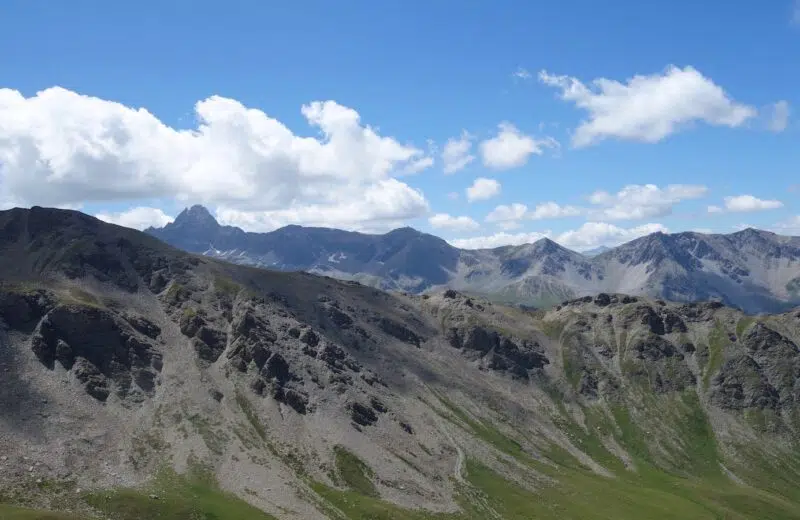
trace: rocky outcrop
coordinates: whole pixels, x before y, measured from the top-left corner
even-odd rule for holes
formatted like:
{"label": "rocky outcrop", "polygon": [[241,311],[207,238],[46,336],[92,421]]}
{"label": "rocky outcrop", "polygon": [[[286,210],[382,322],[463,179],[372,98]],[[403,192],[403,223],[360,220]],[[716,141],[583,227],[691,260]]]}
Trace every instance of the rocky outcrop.
{"label": "rocky outcrop", "polygon": [[543,368],[549,362],[537,343],[527,340],[516,341],[493,330],[478,326],[473,326],[465,329],[453,328],[449,329],[446,337],[451,346],[461,350],[469,359],[477,359],[486,368],[506,372],[517,378],[528,379],[530,371]]}
{"label": "rocky outcrop", "polygon": [[38,324],[30,339],[31,349],[42,364],[53,370],[56,363],[71,372],[85,387],[88,394],[101,401],[105,401],[113,391],[122,399],[135,390],[151,396],[157,383],[157,374],[162,368],[162,356],[148,338],[130,326],[128,322],[109,311],[100,308],[75,305],[59,305],[47,313]]}
{"label": "rocky outcrop", "polygon": [[381,330],[387,334],[404,342],[419,347],[422,340],[422,338],[412,331],[403,325],[393,320],[386,317],[381,317],[378,322],[378,325]]}
{"label": "rocky outcrop", "polygon": [[215,327],[205,318],[202,310],[198,312],[192,308],[186,307],[183,311],[179,324],[181,332],[187,337],[192,340],[192,345],[197,354],[200,359],[211,363],[216,362],[227,347],[228,337],[226,332]]}

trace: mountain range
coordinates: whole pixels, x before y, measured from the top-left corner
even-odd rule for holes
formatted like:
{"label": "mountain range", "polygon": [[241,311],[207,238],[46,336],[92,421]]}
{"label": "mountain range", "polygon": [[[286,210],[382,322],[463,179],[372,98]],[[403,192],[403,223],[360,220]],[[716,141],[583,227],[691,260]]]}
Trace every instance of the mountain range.
{"label": "mountain range", "polygon": [[[427,520],[618,519],[800,519],[800,311],[753,317],[717,302],[675,303],[628,295],[603,293],[566,301],[545,311],[510,307],[450,289],[423,295],[393,293],[313,274],[259,269],[183,252],[141,232],[115,226],[74,211],[36,208],[0,212],[0,411],[0,516],[3,520],[158,519],[166,520],[323,519]],[[529,248],[557,247],[546,241]]]}
{"label": "mountain range", "polygon": [[565,248],[546,238],[531,244],[476,250],[457,249],[438,237],[407,228],[396,229],[380,236],[323,228],[311,228],[292,225],[267,233],[246,232],[236,227],[220,225],[206,208],[197,205],[182,211],[173,222],[161,228],[148,228],[146,232],[178,248],[236,263],[287,271],[297,270],[355,281],[385,290],[404,291],[417,294],[449,288],[472,294],[486,296],[496,301],[546,307],[567,299],[607,292],[615,292],[681,301],[694,301],[716,299],[750,313],[778,312],[800,304],[800,237],[789,237],[750,228],[730,234],[707,234],[688,232],[673,234],[655,233],[613,248],[602,248],[583,254]]}
{"label": "mountain range", "polygon": [[[0,212],[0,483],[0,517],[4,520],[145,519],[179,520],[312,519],[350,520],[697,519],[800,519],[800,311],[752,317],[719,302],[673,303],[645,297],[606,293],[569,300],[544,311],[507,306],[451,289],[419,295],[384,292],[364,285],[306,273],[259,269],[183,252],[141,232],[109,224],[78,212],[34,207]],[[567,253],[550,241],[513,251],[553,248],[545,257]],[[647,259],[664,252],[663,237],[656,237]]]}

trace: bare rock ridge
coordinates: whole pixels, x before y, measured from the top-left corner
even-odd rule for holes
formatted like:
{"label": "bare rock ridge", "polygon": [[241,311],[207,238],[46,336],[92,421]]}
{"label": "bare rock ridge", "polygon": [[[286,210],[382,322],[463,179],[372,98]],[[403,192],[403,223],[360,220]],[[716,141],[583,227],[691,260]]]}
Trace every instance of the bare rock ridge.
{"label": "bare rock ridge", "polygon": [[[558,509],[574,517],[659,517],[673,508],[685,517],[735,513],[742,518],[758,518],[756,510],[789,519],[800,513],[800,310],[754,317],[719,302],[677,302],[608,292],[568,299],[544,311],[511,307],[453,289],[418,295],[385,292],[359,283],[305,273],[264,270],[182,252],[144,233],[104,223],[75,211],[35,208],[0,212],[0,389],[0,517],[8,504],[74,511],[87,518],[117,517],[103,508],[118,490],[144,487],[167,467],[186,475],[199,466],[230,494],[277,518],[422,518],[442,512],[460,519],[517,518],[507,502],[518,498],[523,517],[539,517]],[[548,242],[528,246],[567,256],[575,254]],[[658,236],[646,256],[653,261],[664,251]],[[624,498],[613,503],[584,504],[610,494]],[[74,489],[102,493],[95,501]],[[192,219],[205,225],[211,222],[201,213]],[[524,258],[506,268],[524,270]],[[559,269],[555,260],[536,269]]]}
{"label": "bare rock ridge", "polygon": [[289,226],[267,233],[247,233],[236,227],[220,225],[203,206],[194,206],[182,212],[174,222],[158,229],[150,228],[146,232],[178,248],[237,263],[287,271],[305,271],[363,283],[383,289],[420,293],[450,288],[489,297],[495,301],[548,307],[565,299],[601,293],[626,293],[680,301],[700,301],[715,298],[750,313],[780,312],[800,303],[800,237],[786,237],[763,231],[749,229],[726,235],[705,234],[689,232],[674,234],[655,233],[611,249],[601,248],[581,254],[569,250],[546,238],[532,244],[483,250],[460,250],[438,238],[406,227],[382,235],[370,235],[332,229]]}

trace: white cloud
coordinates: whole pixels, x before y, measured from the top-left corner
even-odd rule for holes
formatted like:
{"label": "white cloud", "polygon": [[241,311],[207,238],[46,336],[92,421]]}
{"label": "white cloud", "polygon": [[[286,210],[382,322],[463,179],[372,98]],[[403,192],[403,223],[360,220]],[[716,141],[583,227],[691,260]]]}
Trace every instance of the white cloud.
{"label": "white cloud", "polygon": [[572,206],[562,206],[552,201],[539,204],[535,207],[533,211],[528,214],[528,218],[534,220],[553,219],[560,218],[579,216],[583,211],[579,208]]}
{"label": "white cloud", "polygon": [[587,222],[577,229],[554,235],[551,231],[511,233],[501,232],[487,236],[450,240],[449,242],[456,247],[467,249],[476,249],[491,248],[509,245],[520,245],[534,242],[539,239],[547,237],[568,248],[580,251],[591,249],[601,246],[614,246],[656,232],[669,232],[666,227],[657,223],[650,223],[630,228],[622,228],[605,222]]}
{"label": "white cloud", "polygon": [[444,147],[441,156],[443,163],[443,170],[445,174],[451,174],[460,171],[474,160],[475,156],[470,153],[471,151],[474,137],[464,130],[459,138],[449,138]]}
{"label": "white cloud", "polygon": [[447,194],[447,198],[451,200],[458,200],[460,196],[461,195],[457,192],[450,192]]}
{"label": "white cloud", "polygon": [[480,143],[480,148],[483,164],[488,167],[497,170],[505,170],[525,165],[532,154],[543,155],[545,148],[558,148],[558,142],[554,139],[549,137],[538,140],[522,133],[512,124],[508,122],[503,122],[498,125],[498,134],[494,137]]}
{"label": "white cloud", "polygon": [[432,227],[439,229],[444,229],[462,231],[466,231],[478,229],[481,226],[474,220],[467,216],[454,216],[444,213],[438,213],[429,218],[429,222]]}
{"label": "white cloud", "polygon": [[27,98],[15,90],[0,89],[0,200],[10,200],[21,205],[59,206],[89,202],[175,198],[182,202],[201,203],[216,207],[218,212],[271,227],[293,222],[321,224],[354,229],[378,228],[428,213],[426,197],[394,177],[427,168],[433,161],[423,151],[379,134],[371,127],[361,123],[358,112],[331,101],[309,103],[300,110],[310,126],[321,133],[315,137],[303,137],[260,110],[246,107],[234,100],[212,95],[194,105],[198,124],[194,130],[179,130],[166,125],[144,109],[136,108],[54,87]]}
{"label": "white cloud", "polygon": [[528,211],[527,205],[515,203],[510,205],[499,205],[485,217],[485,221],[492,223],[505,230],[511,230],[520,227],[520,221],[524,218]]}
{"label": "white cloud", "polygon": [[514,233],[500,232],[492,235],[462,239],[456,239],[447,241],[453,246],[464,249],[485,249],[499,247],[509,245],[519,245],[536,242],[538,239],[549,237],[550,233],[546,232]]}
{"label": "white cloud", "polygon": [[532,74],[526,69],[522,67],[518,67],[514,72],[512,75],[515,78],[523,80],[528,80],[532,78]]}
{"label": "white cloud", "polygon": [[710,214],[717,214],[725,212],[723,211],[725,210],[721,207],[716,205],[709,205],[706,211]]}
{"label": "white cloud", "polygon": [[174,220],[174,218],[168,215],[158,208],[148,207],[135,207],[125,211],[113,213],[99,213],[94,216],[103,221],[134,229],[142,230],[151,227],[162,227]]}
{"label": "white cloud", "polygon": [[[730,212],[750,212],[775,209],[783,207],[783,202],[776,200],[768,200],[760,199],[752,195],[740,195],[738,196],[730,196],[724,198],[724,210]],[[709,213],[720,213],[722,209],[715,206],[709,206]],[[716,208],[713,212],[711,208]]]}
{"label": "white cloud", "polygon": [[562,99],[571,102],[588,113],[588,118],[579,125],[573,134],[572,143],[575,147],[588,146],[608,138],[639,141],[653,143],[661,140],[691,123],[700,122],[718,126],[738,127],[756,115],[757,111],[753,107],[734,102],[724,90],[692,67],[668,66],[664,72],[650,75],[636,75],[626,83],[604,78],[594,79],[589,87],[576,78],[563,75],[553,75],[544,70],[539,73],[539,80],[546,85],[558,88]]}
{"label": "white cloud", "polygon": [[483,178],[477,178],[470,187],[466,189],[467,200],[470,202],[489,199],[500,194],[501,190],[501,186],[499,182],[493,179]]}
{"label": "white cloud", "polygon": [[774,132],[778,133],[783,131],[787,128],[790,114],[790,107],[788,102],[784,100],[781,100],[772,105],[771,110],[771,118],[769,124],[769,129]]}
{"label": "white cloud", "polygon": [[514,203],[510,205],[499,205],[496,207],[485,217],[485,222],[498,223],[521,220],[526,216],[528,209],[526,205],[518,203]]}
{"label": "white cloud", "polygon": [[420,208],[427,208],[427,203],[421,192],[415,190],[395,179],[387,179],[363,189],[356,199],[345,193],[340,200],[335,200],[330,204],[305,204],[285,209],[265,212],[253,211],[244,211],[228,206],[219,206],[216,212],[218,219],[222,224],[231,225],[254,231],[268,231],[289,224],[325,227],[332,227],[369,232],[379,232],[402,226],[406,220],[421,216]]}
{"label": "white cloud", "polygon": [[666,227],[657,223],[650,223],[630,228],[623,228],[604,222],[587,222],[577,229],[560,234],[555,240],[563,246],[581,251],[602,246],[614,246],[656,232],[669,232]]}
{"label": "white cloud", "polygon": [[499,205],[486,216],[485,221],[497,224],[505,229],[512,229],[519,226],[519,221],[524,219],[535,220],[553,219],[576,216],[582,214],[582,209],[572,206],[562,206],[554,202],[545,202],[536,206],[533,210],[529,210],[526,205],[518,203],[514,203],[510,205]]}
{"label": "white cloud", "polygon": [[594,218],[600,220],[636,220],[664,216],[670,214],[676,204],[684,200],[696,199],[705,196],[709,190],[704,186],[674,184],[662,189],[652,183],[644,185],[628,185],[614,195],[604,191],[598,191],[589,196],[589,202],[597,207],[590,210],[590,215]]}
{"label": "white cloud", "polygon": [[775,232],[786,235],[800,236],[800,215],[796,215],[778,224],[774,227]]}

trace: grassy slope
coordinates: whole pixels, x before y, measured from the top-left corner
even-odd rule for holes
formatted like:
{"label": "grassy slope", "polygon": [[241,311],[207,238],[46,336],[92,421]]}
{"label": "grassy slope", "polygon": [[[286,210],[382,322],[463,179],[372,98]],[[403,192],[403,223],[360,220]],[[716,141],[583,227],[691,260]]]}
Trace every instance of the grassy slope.
{"label": "grassy slope", "polygon": [[81,520],[91,518],[112,518],[116,520],[275,520],[275,518],[246,503],[237,497],[218,488],[214,480],[203,473],[196,471],[187,476],[181,476],[169,471],[164,471],[149,485],[141,489],[126,488],[76,495],[72,504],[86,510],[88,506],[97,511],[97,515],[75,515],[37,511],[9,506],[0,504],[0,520]]}
{"label": "grassy slope", "polygon": [[[660,409],[682,448],[666,447],[672,467],[667,472],[662,467],[664,454],[656,456],[645,441],[647,433],[639,430],[627,409],[620,406],[609,415],[586,408],[586,430],[563,416],[558,424],[588,454],[615,474],[611,479],[589,471],[563,449],[555,445],[541,454],[557,464],[542,463],[528,454],[521,443],[493,427],[490,422],[475,420],[448,400],[441,415],[515,461],[555,480],[554,484],[535,482],[536,492],[511,482],[480,462],[469,458],[466,467],[467,485],[461,487],[460,500],[462,513],[438,514],[402,509],[377,498],[370,466],[342,448],[335,448],[336,474],[340,489],[308,481],[320,499],[320,507],[329,518],[344,520],[395,520],[570,519],[636,520],[643,519],[800,519],[799,460],[786,458],[769,462],[762,454],[752,453],[753,464],[735,468],[736,473],[758,488],[736,484],[724,475],[718,463],[720,456],[714,437],[694,393],[688,392],[672,400],[650,403],[651,408]],[[213,481],[197,473],[184,478],[165,471],[148,488],[112,490],[79,497],[107,516],[120,519],[213,520],[266,519],[273,518],[217,488]],[[37,512],[0,506],[0,520],[76,520],[81,517]],[[600,437],[610,434],[632,455],[637,472],[630,472],[604,446]],[[160,495],[158,499],[149,498],[150,492]]]}
{"label": "grassy slope", "polygon": [[[800,498],[793,483],[800,482],[797,470],[791,470],[792,463],[749,466],[742,476],[764,489],[736,484],[723,474],[716,442],[695,394],[688,392],[665,406],[666,419],[675,424],[675,432],[684,448],[670,451],[672,467],[669,472],[662,469],[644,441],[645,432],[638,431],[624,407],[614,411],[616,428],[602,415],[592,410],[586,410],[588,430],[566,422],[560,424],[585,451],[615,474],[612,478],[602,477],[585,468],[562,449],[555,446],[544,455],[558,464],[554,466],[537,461],[526,453],[521,444],[485,422],[474,420],[447,400],[442,400],[449,412],[442,414],[500,452],[510,456],[520,463],[554,479],[558,483],[551,485],[537,484],[537,491],[531,491],[511,482],[476,460],[469,460],[467,466],[468,487],[462,488],[461,501],[463,512],[456,514],[436,514],[405,510],[361,493],[352,488],[343,492],[317,483],[313,487],[333,508],[329,513],[332,518],[359,520],[474,520],[487,518],[518,519],[601,519],[605,520],[674,519],[724,519],[737,520],[770,518],[775,520],[800,518]],[[598,437],[591,432],[607,433],[616,430],[616,440],[632,454],[637,472],[627,471],[617,457],[607,451]],[[351,465],[350,471],[361,471],[365,466],[361,462]],[[364,472],[357,481],[370,477]],[[754,458],[764,460],[760,454]]]}

